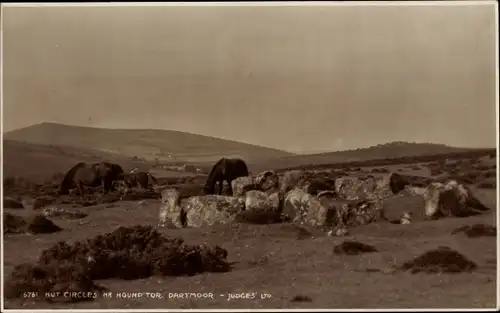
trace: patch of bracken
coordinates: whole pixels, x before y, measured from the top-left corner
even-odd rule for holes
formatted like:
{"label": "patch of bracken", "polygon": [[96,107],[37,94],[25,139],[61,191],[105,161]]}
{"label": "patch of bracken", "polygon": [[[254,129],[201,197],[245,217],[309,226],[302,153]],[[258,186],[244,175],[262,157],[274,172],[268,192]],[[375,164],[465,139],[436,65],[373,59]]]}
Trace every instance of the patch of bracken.
{"label": "patch of bracken", "polygon": [[428,251],[412,260],[406,262],[399,268],[404,271],[410,271],[415,274],[420,272],[427,273],[452,273],[471,272],[477,268],[477,264],[470,260],[458,252],[448,247],[441,246],[436,249]]}
{"label": "patch of bracken", "polygon": [[213,247],[204,245],[186,245],[181,238],[169,238],[165,237],[150,226],[137,225],[132,227],[121,227],[112,232],[84,241],[78,241],[72,244],[61,242],[42,252],[36,264],[16,267],[8,281],[11,289],[10,297],[20,297],[24,291],[38,291],[41,295],[67,285],[75,287],[80,286],[83,291],[92,291],[101,288],[93,283],[94,280],[115,278],[127,280],[144,278],[156,275],[175,276],[195,275],[204,272],[226,272],[230,270],[230,265],[226,262],[227,251],[217,246]]}
{"label": "patch of bracken", "polygon": [[456,234],[460,232],[461,232],[465,233],[468,237],[476,238],[474,237],[483,237],[487,236],[496,237],[497,235],[497,229],[495,226],[483,224],[475,224],[471,225],[466,225],[458,228],[452,231],[451,234]]}
{"label": "patch of bracken", "polygon": [[27,224],[27,231],[34,234],[48,233],[52,233],[57,232],[62,230],[62,228],[61,228],[55,224],[49,219],[43,215],[39,214],[37,214],[28,219]]}
{"label": "patch of bracken", "polygon": [[26,221],[20,216],[4,212],[3,215],[3,228],[4,234],[13,233],[19,233],[23,232],[23,230],[26,224]]}
{"label": "patch of bracken", "polygon": [[61,231],[62,229],[45,216],[41,214],[37,214],[26,217],[17,216],[9,213],[4,213],[4,233],[26,233],[26,232],[35,234],[50,233]]}
{"label": "patch of bracken", "polygon": [[356,241],[345,240],[340,244],[336,245],[333,250],[334,254],[336,254],[341,255],[339,254],[355,255],[364,253],[368,253],[377,252],[378,250],[374,247],[370,245],[364,244],[360,242]]}
{"label": "patch of bracken", "polygon": [[[106,290],[102,286],[95,284],[88,274],[85,263],[56,262],[45,265],[23,263],[15,267],[10,277],[6,282],[6,287],[5,296],[8,298],[19,298],[26,292],[37,293],[39,297],[44,297],[48,302],[54,299],[50,296],[46,297],[46,293],[53,292],[77,292],[92,293]],[[89,300],[89,298],[81,298],[71,297],[64,300],[73,302]]]}
{"label": "patch of bracken", "polygon": [[488,189],[496,189],[496,179],[486,179],[482,181],[476,184],[477,188]]}

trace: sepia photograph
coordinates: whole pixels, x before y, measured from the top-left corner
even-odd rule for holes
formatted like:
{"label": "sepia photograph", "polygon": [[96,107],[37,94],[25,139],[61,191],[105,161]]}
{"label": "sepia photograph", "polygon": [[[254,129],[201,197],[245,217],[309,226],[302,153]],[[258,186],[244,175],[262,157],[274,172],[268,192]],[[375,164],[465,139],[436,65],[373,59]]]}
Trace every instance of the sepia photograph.
{"label": "sepia photograph", "polygon": [[18,310],[201,310],[498,309],[497,269],[498,231],[498,1],[448,1],[236,2],[79,3],[10,3],[1,5],[1,80],[2,310]]}

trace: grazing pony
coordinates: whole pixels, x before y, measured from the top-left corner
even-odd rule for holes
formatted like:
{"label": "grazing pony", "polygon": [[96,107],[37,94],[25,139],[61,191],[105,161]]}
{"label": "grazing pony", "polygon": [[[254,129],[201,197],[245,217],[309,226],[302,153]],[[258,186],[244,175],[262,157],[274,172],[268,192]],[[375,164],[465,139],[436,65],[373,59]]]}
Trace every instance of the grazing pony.
{"label": "grazing pony", "polygon": [[221,158],[212,168],[208,176],[204,189],[205,194],[215,194],[215,186],[218,181],[219,183],[219,195],[223,194],[222,193],[223,187],[223,182],[227,181],[230,191],[231,195],[232,193],[231,181],[239,177],[243,177],[249,175],[248,169],[246,163],[242,159],[236,158],[231,159],[225,158]]}
{"label": "grazing pony", "polygon": [[145,172],[135,172],[133,173],[125,173],[121,175],[118,179],[123,187],[125,187],[125,193],[127,193],[128,189],[134,187],[140,186],[141,188],[146,189],[149,187],[149,183],[150,179],[156,186],[158,183],[155,177],[149,173]]}
{"label": "grazing pony", "polygon": [[113,182],[118,179],[124,172],[120,165],[107,162],[103,162],[91,164],[79,162],[68,171],[64,177],[60,185],[59,194],[68,194],[70,189],[76,187],[80,197],[84,195],[84,186],[93,187],[102,186],[102,192],[105,194],[111,190]]}

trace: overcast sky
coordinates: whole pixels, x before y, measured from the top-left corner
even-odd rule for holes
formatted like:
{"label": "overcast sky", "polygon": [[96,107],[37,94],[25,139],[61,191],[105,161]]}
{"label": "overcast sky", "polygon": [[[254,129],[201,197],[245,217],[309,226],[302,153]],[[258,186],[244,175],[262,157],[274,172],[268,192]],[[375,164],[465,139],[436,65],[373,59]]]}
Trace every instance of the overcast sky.
{"label": "overcast sky", "polygon": [[94,127],[171,129],[235,140],[297,152],[353,149],[396,140],[443,143],[456,146],[495,147],[495,6],[359,6],[220,6],[98,7],[3,7],[3,72],[4,86],[3,119],[5,131],[42,122],[53,122]]}

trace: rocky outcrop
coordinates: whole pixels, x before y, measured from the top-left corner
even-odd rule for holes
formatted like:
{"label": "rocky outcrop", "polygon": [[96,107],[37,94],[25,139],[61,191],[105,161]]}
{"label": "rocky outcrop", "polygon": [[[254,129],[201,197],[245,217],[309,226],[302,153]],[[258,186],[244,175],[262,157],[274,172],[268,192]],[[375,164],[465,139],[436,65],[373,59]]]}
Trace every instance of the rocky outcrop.
{"label": "rocky outcrop", "polygon": [[342,204],[338,211],[339,219],[344,226],[348,227],[352,227],[366,225],[377,222],[385,220],[384,216],[384,212],[382,202],[378,200],[353,200]]}
{"label": "rocky outcrop", "polygon": [[216,224],[226,224],[235,221],[237,214],[245,210],[245,198],[241,197],[236,197],[216,195],[207,195],[205,196],[197,196],[188,198],[183,206],[181,215],[185,214],[185,218],[184,227],[199,227],[210,226]]}
{"label": "rocky outcrop", "polygon": [[335,190],[340,198],[348,200],[379,200],[393,195],[389,185],[389,177],[368,177],[365,179],[361,179],[357,177],[340,177],[335,180]]}
{"label": "rocky outcrop", "polygon": [[278,192],[280,187],[280,179],[276,172],[272,171],[267,171],[260,173],[256,176],[254,181],[258,190],[268,193],[271,193]]}
{"label": "rocky outcrop", "polygon": [[294,222],[303,223],[313,226],[335,227],[340,228],[365,225],[382,220],[383,218],[383,210],[382,203],[377,200],[337,200],[334,192],[328,191],[321,192],[316,196],[311,195],[298,188],[296,188],[286,194],[284,201],[282,214],[289,220]]}
{"label": "rocky outcrop", "polygon": [[175,189],[171,188],[169,189],[165,189],[161,191],[161,202],[159,210],[159,221],[158,226],[161,227],[169,226],[178,227],[182,227],[185,222],[182,220],[183,216],[182,211],[180,204],[180,193]]}
{"label": "rocky outcrop", "polygon": [[307,174],[305,171],[301,170],[291,170],[293,171],[288,171],[284,173],[280,180],[280,192],[285,193],[295,188],[299,188],[304,189],[306,185],[307,181]]}
{"label": "rocky outcrop", "polygon": [[245,210],[237,215],[235,221],[241,223],[264,224],[277,223],[282,221],[281,210],[281,201],[279,193],[277,192],[270,194],[260,191],[254,190],[246,193],[245,202]]}
{"label": "rocky outcrop", "polygon": [[247,191],[254,190],[257,188],[255,183],[253,177],[249,176],[245,176],[243,177],[239,177],[235,179],[231,182],[233,194],[234,197],[240,197],[244,196]]}
{"label": "rocky outcrop", "polygon": [[299,188],[294,188],[285,195],[283,203],[282,213],[286,220],[291,222],[302,223],[314,226],[331,226],[336,224],[335,216],[336,210],[335,204],[333,201],[333,195],[328,193],[321,194],[317,197],[311,195]]}
{"label": "rocky outcrop", "polygon": [[245,211],[270,211],[277,212],[280,210],[279,205],[279,193],[268,194],[264,192],[256,190],[246,192],[245,203]]}
{"label": "rocky outcrop", "polygon": [[424,198],[425,204],[425,216],[429,219],[437,219],[443,217],[455,216],[456,217],[464,217],[481,214],[490,210],[491,209],[487,207],[477,199],[469,188],[464,185],[458,184],[455,180],[451,180],[445,183],[433,182],[426,187],[420,187],[406,186],[405,191],[413,195],[420,195]]}

